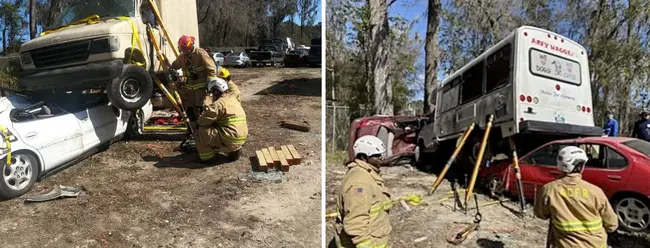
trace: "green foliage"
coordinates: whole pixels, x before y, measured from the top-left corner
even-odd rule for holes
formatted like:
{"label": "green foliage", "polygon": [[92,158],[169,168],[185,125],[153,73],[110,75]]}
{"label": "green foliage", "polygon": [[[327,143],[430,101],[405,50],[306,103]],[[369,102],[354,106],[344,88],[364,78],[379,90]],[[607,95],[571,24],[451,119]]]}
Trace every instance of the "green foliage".
{"label": "green foliage", "polygon": [[[335,100],[350,107],[352,119],[369,114],[366,110],[372,106],[372,98],[374,89],[372,85],[367,85],[370,55],[369,33],[370,29],[369,23],[370,17],[369,8],[364,0],[329,0],[328,4],[327,33],[327,65],[334,73],[327,73],[327,84],[328,92],[334,91],[337,99],[331,99],[331,95],[327,94],[330,100]],[[394,112],[397,113],[406,107],[410,98],[415,94],[413,88],[421,88],[417,81],[417,72],[419,68],[416,62],[420,55],[423,44],[421,37],[413,36],[410,32],[414,23],[401,17],[389,17],[390,33],[388,38],[390,67],[389,72],[389,77],[392,83]]]}

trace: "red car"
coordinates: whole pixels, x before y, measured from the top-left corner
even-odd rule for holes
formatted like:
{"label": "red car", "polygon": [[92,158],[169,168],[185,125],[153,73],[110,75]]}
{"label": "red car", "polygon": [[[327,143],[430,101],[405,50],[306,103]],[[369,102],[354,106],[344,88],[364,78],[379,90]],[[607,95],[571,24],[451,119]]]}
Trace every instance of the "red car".
{"label": "red car", "polygon": [[[534,199],[536,193],[543,185],[556,179],[562,173],[556,166],[556,158],[560,149],[569,145],[577,146],[585,150],[589,158],[583,173],[583,179],[601,188],[612,203],[613,207],[619,218],[619,226],[628,231],[641,232],[648,229],[650,221],[650,143],[639,139],[622,137],[591,137],[585,138],[561,140],[550,142],[521,157],[519,163],[524,191],[524,196],[528,199]],[[479,174],[482,180],[487,183],[490,192],[498,194],[504,191],[516,196],[517,189],[514,172],[511,168],[511,161],[504,160],[486,168],[481,168]]]}
{"label": "red car", "polygon": [[393,164],[398,164],[411,163],[415,152],[416,144],[416,139],[417,133],[424,124],[426,117],[412,116],[373,116],[358,118],[352,122],[350,128],[350,137],[348,147],[348,152],[350,161],[354,159],[353,145],[357,138],[366,135],[374,135],[381,139],[387,147],[387,152],[382,156],[385,158],[391,158]]}

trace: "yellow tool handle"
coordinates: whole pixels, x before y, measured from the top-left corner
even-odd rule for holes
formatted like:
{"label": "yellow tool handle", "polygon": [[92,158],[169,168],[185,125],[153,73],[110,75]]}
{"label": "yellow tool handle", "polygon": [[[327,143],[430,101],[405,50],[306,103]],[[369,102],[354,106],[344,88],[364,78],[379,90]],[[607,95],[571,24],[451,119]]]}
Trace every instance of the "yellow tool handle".
{"label": "yellow tool handle", "polygon": [[179,53],[177,49],[169,35],[162,19],[160,13],[156,4],[153,0],[148,0],[148,1],[156,19],[171,47],[176,57],[178,57]]}
{"label": "yellow tool handle", "polygon": [[470,195],[472,195],[479,169],[481,165],[486,147],[490,133],[491,129],[494,120],[494,116],[495,115],[491,114],[488,121],[482,141],[480,147],[479,153],[475,163],[473,172],[466,192],[465,199],[465,203],[469,202]]}

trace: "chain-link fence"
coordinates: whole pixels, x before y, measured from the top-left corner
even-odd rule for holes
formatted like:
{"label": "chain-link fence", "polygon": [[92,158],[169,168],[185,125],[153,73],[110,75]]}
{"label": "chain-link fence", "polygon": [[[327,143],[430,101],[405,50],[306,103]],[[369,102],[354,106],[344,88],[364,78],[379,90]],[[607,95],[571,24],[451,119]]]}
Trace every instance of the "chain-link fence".
{"label": "chain-link fence", "polygon": [[347,150],[349,137],[349,130],[352,119],[351,118],[351,112],[349,107],[345,106],[339,106],[335,104],[328,104],[326,111],[326,125],[327,129],[326,131],[327,145],[326,152],[337,151],[343,151]]}

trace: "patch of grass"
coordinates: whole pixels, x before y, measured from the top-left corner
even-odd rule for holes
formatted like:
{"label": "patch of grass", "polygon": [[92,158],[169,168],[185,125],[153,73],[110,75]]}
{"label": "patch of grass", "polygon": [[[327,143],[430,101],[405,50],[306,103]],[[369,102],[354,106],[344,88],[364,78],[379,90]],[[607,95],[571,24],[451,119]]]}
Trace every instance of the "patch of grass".
{"label": "patch of grass", "polygon": [[345,163],[348,159],[348,156],[347,151],[328,151],[326,154],[326,164],[341,164]]}

